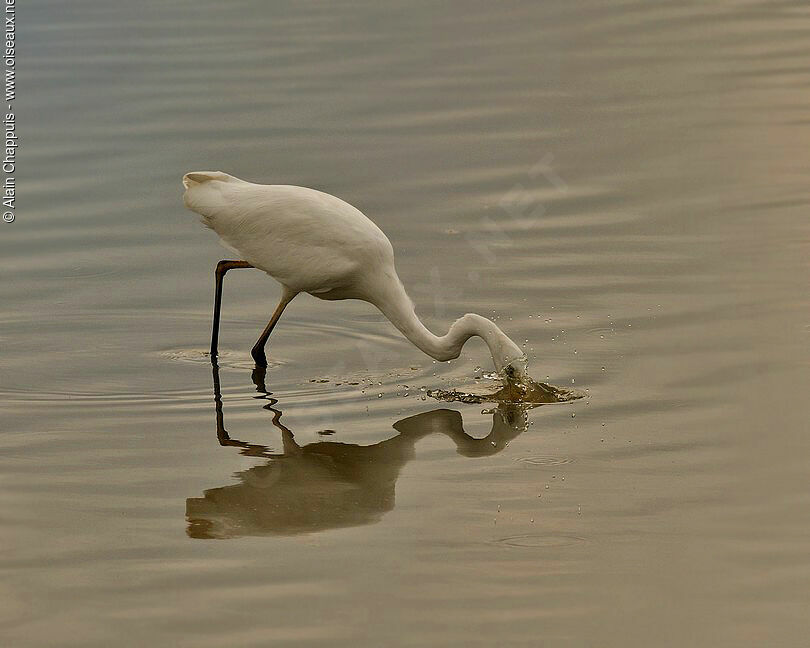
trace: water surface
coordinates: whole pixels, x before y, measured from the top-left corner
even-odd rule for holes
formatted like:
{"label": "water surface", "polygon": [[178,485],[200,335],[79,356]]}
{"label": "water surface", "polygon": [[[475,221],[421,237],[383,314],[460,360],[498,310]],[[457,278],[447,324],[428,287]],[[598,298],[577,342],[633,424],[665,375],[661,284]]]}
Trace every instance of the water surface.
{"label": "water surface", "polygon": [[[802,2],[357,3],[229,2],[41,2],[19,8],[19,203],[16,223],[2,227],[0,342],[0,508],[3,542],[0,617],[4,645],[351,646],[798,646],[806,644],[810,559],[808,400],[808,171],[810,167],[810,14]],[[199,168],[224,170],[252,181],[309,185],[349,200],[375,220],[394,243],[400,274],[428,325],[438,332],[467,310],[492,317],[525,348],[536,380],[588,392],[588,399],[525,410],[433,401],[424,392],[468,384],[489,367],[484,344],[471,342],[457,362],[432,363],[366,304],[296,298],[270,340],[268,373],[254,376],[248,352],[280,295],[277,285],[254,270],[232,271],[226,279],[219,375],[206,362],[214,265],[227,254],[181,205],[181,174]]]}

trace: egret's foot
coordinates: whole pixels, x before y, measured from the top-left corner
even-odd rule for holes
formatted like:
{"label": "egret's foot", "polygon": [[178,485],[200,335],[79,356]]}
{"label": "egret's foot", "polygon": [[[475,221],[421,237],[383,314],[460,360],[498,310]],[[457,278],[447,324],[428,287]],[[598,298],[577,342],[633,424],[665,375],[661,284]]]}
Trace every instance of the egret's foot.
{"label": "egret's foot", "polygon": [[254,347],[251,352],[253,358],[257,367],[260,368],[267,368],[267,361],[265,353],[263,349]]}

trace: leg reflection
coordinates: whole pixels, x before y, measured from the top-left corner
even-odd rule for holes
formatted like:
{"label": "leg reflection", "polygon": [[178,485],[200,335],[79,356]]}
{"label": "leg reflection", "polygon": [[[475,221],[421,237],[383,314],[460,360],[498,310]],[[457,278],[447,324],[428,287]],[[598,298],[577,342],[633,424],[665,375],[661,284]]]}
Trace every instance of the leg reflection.
{"label": "leg reflection", "polygon": [[491,431],[485,438],[477,439],[464,432],[461,412],[448,409],[437,409],[400,420],[393,426],[398,434],[376,444],[364,446],[330,441],[321,441],[299,446],[290,430],[281,422],[282,412],[276,406],[278,402],[266,388],[264,372],[253,372],[254,383],[264,399],[271,401],[263,407],[273,414],[272,423],[282,433],[283,453],[275,453],[266,446],[233,439],[225,428],[218,367],[214,366],[213,376],[217,439],[222,446],[238,447],[243,454],[269,459],[265,464],[253,467],[237,475],[238,483],[206,490],[201,498],[188,498],[186,507],[187,534],[195,538],[227,538],[255,535],[289,535],[374,523],[395,506],[395,484],[404,465],[415,456],[415,442],[429,435],[442,434],[454,442],[459,454],[468,457],[482,457],[497,454],[527,427],[526,411],[514,406],[502,406],[494,411]]}

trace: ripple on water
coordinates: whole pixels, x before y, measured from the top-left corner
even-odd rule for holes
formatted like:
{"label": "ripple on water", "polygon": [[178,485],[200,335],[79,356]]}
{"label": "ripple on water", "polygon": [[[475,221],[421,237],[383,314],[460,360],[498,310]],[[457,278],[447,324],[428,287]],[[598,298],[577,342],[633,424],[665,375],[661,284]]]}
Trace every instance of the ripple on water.
{"label": "ripple on water", "polygon": [[587,329],[586,334],[591,335],[597,335],[603,338],[616,333],[616,326],[611,326],[609,327],[596,327]]}
{"label": "ripple on water", "polygon": [[[189,348],[184,349],[175,349],[160,351],[159,355],[165,359],[175,361],[211,365],[211,356],[208,350]],[[244,351],[220,350],[217,356],[217,364],[220,368],[243,369],[252,370],[255,366],[254,361]],[[283,366],[285,362],[278,359],[268,358],[268,368]]]}
{"label": "ripple on water", "polygon": [[574,459],[566,456],[542,455],[527,455],[529,456],[518,457],[514,459],[514,461],[530,465],[552,467],[565,465],[573,463]]}
{"label": "ripple on water", "polygon": [[585,538],[572,534],[556,533],[525,534],[509,536],[493,540],[491,543],[496,545],[516,548],[533,549],[540,549],[572,546],[580,543],[587,542]]}
{"label": "ripple on water", "polygon": [[[59,402],[60,406],[96,404],[103,407],[107,407],[119,405],[143,405],[163,403],[181,403],[188,404],[209,402],[211,398],[211,391],[209,386],[189,389],[173,389],[149,391],[138,391],[124,392],[112,390],[104,392],[100,391],[54,390],[43,391],[33,388],[8,388],[0,390],[0,400],[22,403],[36,403]],[[224,392],[236,398],[241,395],[234,387]]]}

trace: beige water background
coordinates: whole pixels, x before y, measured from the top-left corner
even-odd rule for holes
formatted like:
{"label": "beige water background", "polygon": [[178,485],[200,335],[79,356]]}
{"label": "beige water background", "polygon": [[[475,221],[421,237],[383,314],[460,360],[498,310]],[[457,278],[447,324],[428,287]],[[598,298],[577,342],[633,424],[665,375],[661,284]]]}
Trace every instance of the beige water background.
{"label": "beige water background", "polygon": [[[0,229],[0,415],[0,630],[3,646],[807,646],[810,633],[809,330],[810,12],[805,2],[209,2],[81,2],[29,2],[18,6],[19,195],[17,221]],[[279,287],[256,271],[234,270],[225,283],[219,429],[212,371],[206,360],[214,263],[228,255],[181,205],[180,175],[190,169],[221,169],[253,181],[310,185],[352,201],[378,223],[394,243],[400,274],[428,325],[438,332],[467,310],[490,315],[527,349],[535,379],[588,390],[588,400],[523,412],[425,400],[421,390],[475,382],[476,365],[489,369],[485,346],[471,342],[457,362],[433,364],[366,304],[296,299],[271,339],[264,390],[252,380],[248,351],[276,301]]]}

